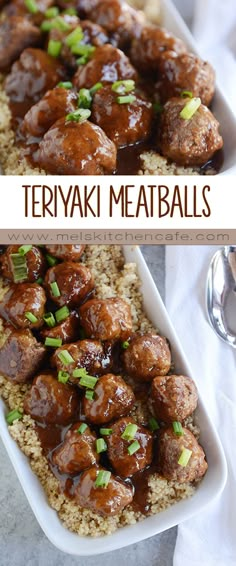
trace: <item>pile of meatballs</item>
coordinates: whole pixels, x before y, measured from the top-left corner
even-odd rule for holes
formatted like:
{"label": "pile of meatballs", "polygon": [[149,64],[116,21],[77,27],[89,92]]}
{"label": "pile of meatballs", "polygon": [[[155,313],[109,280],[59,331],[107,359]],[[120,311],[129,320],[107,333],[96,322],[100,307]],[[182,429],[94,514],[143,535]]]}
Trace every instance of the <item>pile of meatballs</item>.
{"label": "pile of meatballs", "polygon": [[0,0],[2,8],[0,30],[0,71],[6,73],[5,90],[9,98],[17,142],[26,158],[50,174],[82,174],[89,175],[114,174],[117,170],[117,154],[121,148],[140,145],[140,154],[144,142],[169,160],[181,165],[200,167],[207,164],[223,145],[218,122],[209,108],[214,94],[215,76],[211,65],[189,52],[185,44],[162,27],[148,23],[141,12],[135,10],[121,0],[14,0],[7,2]]}
{"label": "pile of meatballs", "polygon": [[[24,246],[6,246],[0,258],[1,274],[7,289],[0,305],[0,313],[4,329],[0,350],[0,373],[14,384],[30,383],[24,399],[24,413],[31,416],[37,426],[46,429],[49,438],[52,425],[63,429],[61,439],[51,452],[49,457],[52,468],[57,473],[77,479],[73,496],[78,504],[103,516],[117,514],[133,501],[135,494],[135,475],[153,469],[166,478],[181,483],[198,481],[208,469],[204,451],[190,430],[184,426],[184,421],[196,409],[198,397],[196,387],[191,378],[171,373],[171,352],[166,338],[153,333],[142,334],[133,332],[130,305],[119,296],[103,300],[96,297],[93,278],[88,268],[80,260],[85,247],[80,245]],[[134,408],[141,389],[145,389],[149,417],[144,425],[136,422]],[[19,256],[23,257],[24,271],[19,271]]]}

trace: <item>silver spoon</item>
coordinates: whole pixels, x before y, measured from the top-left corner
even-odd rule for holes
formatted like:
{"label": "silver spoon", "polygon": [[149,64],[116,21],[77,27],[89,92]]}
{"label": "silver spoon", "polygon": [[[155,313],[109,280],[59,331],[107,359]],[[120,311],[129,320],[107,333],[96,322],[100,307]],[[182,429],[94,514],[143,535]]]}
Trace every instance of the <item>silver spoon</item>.
{"label": "silver spoon", "polygon": [[235,292],[235,301],[236,299],[236,246],[226,246],[215,253],[210,264],[207,279],[207,284],[206,301],[209,320],[214,330],[219,337],[229,345],[236,349],[236,335],[233,335],[228,328],[225,316],[225,311],[226,301],[229,293]]}

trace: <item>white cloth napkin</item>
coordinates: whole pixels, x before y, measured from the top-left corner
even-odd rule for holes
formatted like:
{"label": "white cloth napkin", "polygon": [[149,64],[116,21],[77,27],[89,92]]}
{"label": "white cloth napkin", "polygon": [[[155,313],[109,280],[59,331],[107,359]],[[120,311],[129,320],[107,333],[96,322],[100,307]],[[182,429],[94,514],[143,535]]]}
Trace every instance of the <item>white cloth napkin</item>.
{"label": "white cloth napkin", "polygon": [[214,333],[208,322],[205,307],[205,294],[206,278],[209,262],[217,248],[205,246],[174,246],[166,248],[166,302],[167,308],[182,343],[195,377],[198,387],[202,394],[209,414],[218,430],[226,455],[228,466],[228,477],[227,484],[221,496],[196,517],[179,525],[173,564],[175,566],[235,566],[236,562],[236,411],[236,351],[222,342]]}

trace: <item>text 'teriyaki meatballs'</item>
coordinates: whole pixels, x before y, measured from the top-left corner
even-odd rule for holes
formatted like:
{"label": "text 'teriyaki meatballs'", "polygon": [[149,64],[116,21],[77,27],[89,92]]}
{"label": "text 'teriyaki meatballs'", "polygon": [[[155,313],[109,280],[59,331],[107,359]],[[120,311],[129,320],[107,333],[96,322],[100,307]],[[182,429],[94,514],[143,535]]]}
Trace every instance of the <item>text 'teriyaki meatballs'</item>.
{"label": "text 'teriyaki meatballs'", "polygon": [[118,80],[131,79],[136,80],[137,76],[137,73],[127,57],[122,51],[108,44],[96,48],[87,64],[79,67],[73,79],[73,83],[77,89],[84,88],[90,88],[98,82],[102,82],[102,84],[113,83]]}
{"label": "text 'teriyaki meatballs'", "polygon": [[[0,258],[1,272],[4,278],[16,283],[26,281],[30,283],[37,281],[37,279],[43,277],[46,269],[46,262],[40,249],[36,246],[26,246],[24,250],[24,246],[10,245],[7,248]],[[22,278],[19,262],[21,263],[21,258],[24,265],[24,269],[22,269]]]}
{"label": "text 'teriyaki meatballs'", "polygon": [[177,421],[182,422],[187,417],[193,413],[197,405],[198,398],[197,389],[192,379],[182,375],[169,375],[167,376],[158,376],[153,379],[151,386],[150,401],[152,409],[157,419],[167,422]]}
{"label": "text 'teriyaki meatballs'", "polygon": [[141,335],[136,334],[132,336],[129,345],[123,355],[123,360],[125,372],[134,379],[140,381],[150,381],[157,375],[166,375],[170,369],[171,361],[171,353],[166,338],[158,335],[147,334]]}
{"label": "text 'teriyaki meatballs'", "polygon": [[105,424],[115,419],[128,414],[131,410],[134,404],[135,399],[134,394],[130,386],[119,376],[111,374],[106,374],[99,379],[94,389],[94,395],[91,400],[85,397],[83,399],[83,411],[87,420],[94,424]]}
{"label": "text 'teriyaki meatballs'", "polygon": [[200,478],[205,474],[208,466],[206,461],[204,452],[194,436],[188,429],[183,428],[183,436],[178,436],[171,427],[160,431],[159,448],[159,464],[162,475],[167,479],[177,481],[180,483],[191,482]]}
{"label": "text 'teriyaki meatballs'", "polygon": [[39,102],[32,106],[25,116],[22,126],[22,130],[24,134],[28,134],[37,137],[44,135],[53,124],[59,119],[65,117],[68,113],[72,113],[77,107],[77,94],[72,90],[68,90],[61,87],[57,87],[51,90],[50,90],[43,96]]}
{"label": "text 'teriyaki meatballs'", "polygon": [[41,327],[43,323],[43,317],[45,313],[45,309],[46,297],[44,289],[39,285],[35,283],[20,283],[12,286],[11,290],[9,292],[5,297],[6,301],[4,305],[4,309],[7,319],[15,326],[21,328],[29,328],[36,329]]}
{"label": "text 'teriyaki meatballs'", "polygon": [[152,460],[153,438],[149,430],[142,426],[137,425],[133,418],[127,417],[115,422],[112,426],[112,433],[107,437],[108,451],[108,457],[117,475],[124,478],[129,477],[150,465]]}
{"label": "text 'teriyaki meatballs'", "polygon": [[115,297],[104,300],[100,299],[91,299],[81,306],[79,311],[81,324],[84,329],[87,336],[93,338],[102,340],[126,340],[130,335],[132,331],[132,323],[131,312],[129,304],[119,297]]}
{"label": "text 'teriyaki meatballs'", "polygon": [[61,306],[66,305],[72,307],[78,306],[86,297],[90,293],[94,286],[93,278],[89,269],[80,263],[68,262],[63,262],[49,269],[46,274],[44,281],[44,284],[48,297],[58,305]]}
{"label": "text 'teriyaki meatballs'", "polygon": [[98,463],[99,457],[96,451],[96,436],[85,423],[80,422],[76,422],[66,433],[63,443],[53,451],[52,460],[53,464],[56,465],[61,473],[70,474],[74,474],[82,471]]}
{"label": "text 'teriyaki meatballs'", "polygon": [[79,400],[77,389],[67,384],[59,383],[55,376],[48,373],[44,374],[42,373],[35,378],[29,392],[25,395],[24,402],[24,409],[25,413],[30,415],[35,420],[43,423],[52,424],[61,424],[65,425],[74,420],[78,412]]}

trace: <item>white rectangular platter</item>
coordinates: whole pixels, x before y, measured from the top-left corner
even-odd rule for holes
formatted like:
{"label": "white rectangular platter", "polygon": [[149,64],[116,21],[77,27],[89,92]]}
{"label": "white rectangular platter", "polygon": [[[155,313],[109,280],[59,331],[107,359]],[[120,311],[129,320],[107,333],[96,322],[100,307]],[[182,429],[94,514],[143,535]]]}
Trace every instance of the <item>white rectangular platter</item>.
{"label": "white rectangular platter", "polygon": [[[122,528],[111,535],[100,538],[91,538],[81,537],[66,530],[63,526],[54,510],[49,506],[43,489],[37,478],[31,470],[29,463],[9,434],[5,418],[6,409],[0,400],[0,429],[3,442],[30,504],[41,527],[48,538],[54,545],[64,552],[75,555],[84,556],[94,555],[121,548],[145,539],[163,531],[185,520],[198,513],[216,497],[222,490],[225,484],[227,473],[226,463],[223,451],[217,435],[209,419],[201,398],[196,414],[196,422],[200,425],[201,431],[200,441],[206,452],[209,468],[207,474],[199,485],[193,497],[179,502],[173,506],[157,515],[149,517],[134,525]],[[139,276],[141,280],[145,312],[154,325],[159,328],[161,333],[169,339],[176,371],[194,377],[187,362],[164,305],[140,251],[137,247],[123,246],[124,254],[126,262],[133,262],[137,264]]]}

